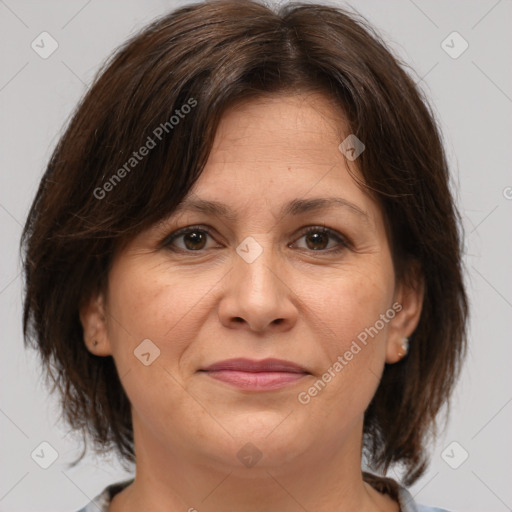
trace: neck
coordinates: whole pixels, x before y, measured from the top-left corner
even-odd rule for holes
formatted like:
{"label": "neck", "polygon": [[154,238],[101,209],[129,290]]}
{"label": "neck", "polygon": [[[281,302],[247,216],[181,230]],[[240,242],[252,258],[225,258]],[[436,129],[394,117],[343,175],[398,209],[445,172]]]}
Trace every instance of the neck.
{"label": "neck", "polygon": [[133,425],[136,451],[137,468],[134,482],[114,498],[109,512],[151,510],[155,512],[165,511],[214,512],[229,510],[241,512],[254,512],[255,508],[269,512],[296,512],[300,510],[314,510],[318,512],[353,510],[364,511],[398,511],[398,505],[387,496],[379,493],[363,481],[361,469],[361,457],[362,419],[337,446],[319,449],[323,444],[298,455],[280,453],[274,456],[265,453],[253,467],[245,467],[236,456],[236,450],[231,462],[220,461],[214,457],[207,459],[203,454],[200,461],[197,453],[192,453],[179,445],[166,448],[148,432],[143,430],[134,415]]}

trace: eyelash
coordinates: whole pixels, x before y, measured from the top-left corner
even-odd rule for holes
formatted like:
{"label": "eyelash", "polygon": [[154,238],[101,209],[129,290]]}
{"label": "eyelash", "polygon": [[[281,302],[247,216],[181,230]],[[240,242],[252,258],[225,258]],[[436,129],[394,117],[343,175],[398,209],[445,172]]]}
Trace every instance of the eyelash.
{"label": "eyelash", "polygon": [[[160,246],[173,252],[190,253],[202,253],[206,249],[190,250],[174,247],[173,248],[172,243],[179,238],[190,233],[197,232],[201,232],[205,233],[212,238],[214,237],[210,228],[203,225],[194,225],[180,229],[169,235],[161,242]],[[349,242],[337,232],[323,226],[310,226],[303,229],[296,241],[305,236],[311,233],[319,233],[326,234],[337,241],[339,245],[333,248],[316,250],[300,248],[311,252],[335,254],[349,248]]]}

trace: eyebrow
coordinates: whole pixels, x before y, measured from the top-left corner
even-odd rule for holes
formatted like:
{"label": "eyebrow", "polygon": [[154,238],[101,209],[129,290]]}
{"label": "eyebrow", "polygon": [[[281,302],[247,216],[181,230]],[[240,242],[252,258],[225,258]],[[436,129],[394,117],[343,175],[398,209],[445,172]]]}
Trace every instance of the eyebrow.
{"label": "eyebrow", "polygon": [[[280,212],[280,216],[296,216],[307,213],[334,208],[344,208],[361,218],[365,222],[371,225],[370,216],[358,206],[345,199],[336,197],[329,197],[327,198],[297,199],[291,201],[283,206]],[[196,198],[194,199],[190,198],[184,200],[175,211],[175,213],[181,213],[187,211],[194,211],[219,217],[223,217],[234,223],[237,219],[237,215],[223,203],[217,201],[200,199]]]}

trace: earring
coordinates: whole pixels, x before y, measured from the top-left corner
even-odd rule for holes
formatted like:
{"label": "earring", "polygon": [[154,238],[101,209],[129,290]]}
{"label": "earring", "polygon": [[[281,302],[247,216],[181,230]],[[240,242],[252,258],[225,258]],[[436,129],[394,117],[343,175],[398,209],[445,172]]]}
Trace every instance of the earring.
{"label": "earring", "polygon": [[405,356],[408,352],[409,346],[409,338],[407,337],[402,338],[401,351],[398,352],[399,357],[401,358]]}
{"label": "earring", "polygon": [[93,347],[96,347],[97,346],[99,342],[96,340],[95,339],[92,343]]}

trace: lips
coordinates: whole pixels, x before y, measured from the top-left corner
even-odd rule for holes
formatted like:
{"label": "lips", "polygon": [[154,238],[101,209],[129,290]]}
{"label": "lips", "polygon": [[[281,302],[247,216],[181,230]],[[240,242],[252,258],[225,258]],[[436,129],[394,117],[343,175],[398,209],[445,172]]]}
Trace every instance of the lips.
{"label": "lips", "polygon": [[259,361],[247,359],[239,358],[217,362],[201,370],[208,376],[216,380],[221,381],[242,390],[259,392],[276,390],[290,385],[311,374],[298,364],[288,361],[277,359],[267,359]]}
{"label": "lips", "polygon": [[222,371],[220,370],[249,372],[253,373],[262,372],[277,372],[300,373],[308,373],[306,370],[297,364],[289,361],[271,358],[260,361],[242,358],[238,358],[236,359],[225,360],[213,364],[203,369],[203,371]]}

